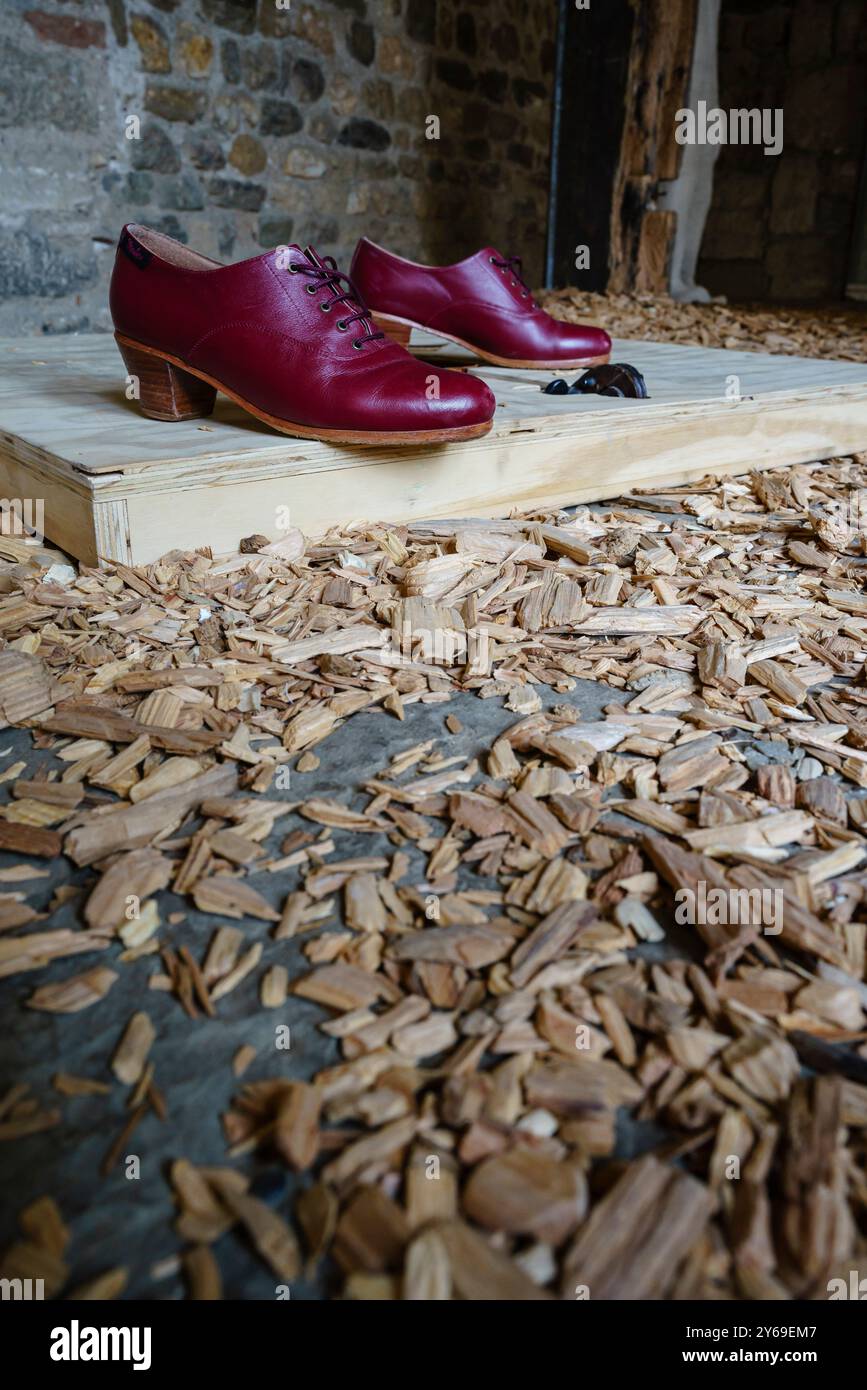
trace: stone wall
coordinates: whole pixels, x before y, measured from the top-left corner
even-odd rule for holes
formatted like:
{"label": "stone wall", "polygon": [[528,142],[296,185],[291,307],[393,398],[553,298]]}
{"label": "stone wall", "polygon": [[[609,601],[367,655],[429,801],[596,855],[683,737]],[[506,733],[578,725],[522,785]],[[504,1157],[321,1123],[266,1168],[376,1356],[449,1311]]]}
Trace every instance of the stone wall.
{"label": "stone wall", "polygon": [[811,300],[843,297],[867,127],[867,5],[864,0],[723,0],[720,41],[720,106],[726,109],[770,106],[784,109],[784,150],[778,157],[765,156],[759,147],[725,146],[717,162],[713,204],[706,228],[698,274],[699,284],[735,299]]}
{"label": "stone wall", "polygon": [[106,287],[119,227],[129,219],[157,227],[220,260],[240,259],[287,240],[308,241],[347,264],[358,236],[364,233],[412,258],[454,260],[489,242],[524,256],[531,280],[541,281],[545,233],[556,6],[549,0],[314,0],[171,0],[3,0],[0,18],[0,334],[107,330]]}

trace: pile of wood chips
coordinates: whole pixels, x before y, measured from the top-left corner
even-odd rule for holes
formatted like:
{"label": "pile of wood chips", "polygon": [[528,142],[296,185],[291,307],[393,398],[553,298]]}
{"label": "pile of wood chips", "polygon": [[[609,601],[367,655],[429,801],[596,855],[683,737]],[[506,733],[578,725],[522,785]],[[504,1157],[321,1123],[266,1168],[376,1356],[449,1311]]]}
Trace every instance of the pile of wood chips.
{"label": "pile of wood chips", "polygon": [[570,322],[590,322],[602,325],[617,338],[676,343],[739,351],[751,351],[862,362],[867,360],[867,316],[863,309],[841,307],[826,309],[756,305],[690,304],[648,294],[594,294],[572,288],[560,291],[539,291],[537,297],[545,309],[556,317]]}
{"label": "pile of wood chips", "polygon": [[[276,1278],[288,1284],[327,1253],[345,1297],[390,1299],[826,1298],[829,1279],[867,1273],[867,956],[867,596],[864,591],[867,455],[630,497],[577,513],[410,527],[358,524],[310,545],[296,532],[273,544],[251,536],[229,560],[176,552],[145,568],[68,571],[55,557],[11,552],[0,576],[0,715],[55,752],[64,771],[29,778],[24,763],[5,768],[0,846],[21,861],[0,871],[0,975],[32,974],[29,1008],[66,1013],[98,1008],[131,961],[150,960],[149,989],[170,993],[195,1027],[220,1028],[220,1000],[245,980],[251,1005],[291,1019],[291,994],[318,1003],[343,1060],[310,1078],[242,1080],[253,1049],[238,1051],[236,1100],[224,1118],[228,1154],[178,1159],[171,1172],[178,1240],[192,1298],[221,1296],[214,1242],[233,1226],[244,1231]],[[449,752],[461,722],[445,708],[441,735],[404,751],[339,800],[299,800],[289,769],[314,770],[321,741],[360,709],[411,722],[414,703],[446,704],[457,690],[503,702],[516,718],[478,762]],[[149,1058],[156,1035],[143,997],[105,1071],[129,1091],[129,1123],[105,1156],[110,1171],[142,1116],[169,1107]],[[64,1226],[48,1198],[21,1214],[22,1235],[0,1272],[47,1278],[49,1293],[66,1287]],[[27,904],[36,858],[62,855],[94,872],[77,929],[55,929]],[[59,1073],[57,1106],[46,1108],[17,1083],[0,1102],[0,1140],[13,1141],[63,1124],[63,1098],[106,1083]],[[254,1152],[310,1177],[291,1214],[252,1195],[240,1159]],[[183,912],[161,921],[159,893],[168,887],[219,921],[202,960],[183,945]],[[658,1136],[632,1161],[617,1146],[623,1108]],[[575,708],[581,679],[611,687],[603,718],[583,720]],[[278,944],[301,936],[309,970],[291,979]],[[389,851],[348,858],[341,842],[368,831]],[[261,887],[286,873],[295,885],[275,911]],[[86,1296],[118,1295],[126,1273],[113,1268]],[[68,977],[40,984],[40,971],[68,956]]]}

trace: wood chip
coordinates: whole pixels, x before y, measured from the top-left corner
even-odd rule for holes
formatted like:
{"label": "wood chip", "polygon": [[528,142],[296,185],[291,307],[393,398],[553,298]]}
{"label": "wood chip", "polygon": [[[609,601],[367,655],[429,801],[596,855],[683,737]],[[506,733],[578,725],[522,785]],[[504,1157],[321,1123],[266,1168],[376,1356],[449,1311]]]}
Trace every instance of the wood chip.
{"label": "wood chip", "polygon": [[56,984],[46,984],[36,989],[26,1001],[29,1008],[56,1013],[74,1013],[93,1006],[104,998],[118,977],[116,973],[105,967],[96,967],[88,971]]}
{"label": "wood chip", "polygon": [[156,1032],[148,1015],[142,1011],[132,1016],[117,1046],[112,1061],[112,1069],[116,1077],[125,1085],[134,1085],[141,1078],[149,1052],[156,1038]]}

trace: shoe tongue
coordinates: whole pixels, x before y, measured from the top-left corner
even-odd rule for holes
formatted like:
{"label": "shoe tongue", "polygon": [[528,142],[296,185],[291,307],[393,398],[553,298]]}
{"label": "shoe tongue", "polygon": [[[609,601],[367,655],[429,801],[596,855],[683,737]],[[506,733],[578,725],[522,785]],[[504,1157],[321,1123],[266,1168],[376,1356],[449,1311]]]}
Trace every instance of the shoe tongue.
{"label": "shoe tongue", "polygon": [[308,245],[304,248],[302,253],[307,260],[313,265],[319,268],[325,268],[322,259],[315,250],[314,248]]}

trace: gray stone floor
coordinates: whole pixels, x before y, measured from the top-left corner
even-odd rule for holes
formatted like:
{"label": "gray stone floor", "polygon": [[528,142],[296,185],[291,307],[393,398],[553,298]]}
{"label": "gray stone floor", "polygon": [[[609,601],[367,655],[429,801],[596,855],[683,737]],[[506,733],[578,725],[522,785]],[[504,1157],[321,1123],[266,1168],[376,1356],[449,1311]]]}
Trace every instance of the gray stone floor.
{"label": "gray stone floor", "polygon": [[[258,980],[266,966],[281,961],[294,976],[309,968],[296,942],[272,942],[268,923],[246,921],[239,924],[265,947],[261,967],[220,1003],[217,1020],[190,1021],[174,998],[147,989],[155,957],[118,967],[120,977],[105,1000],[81,1014],[55,1016],[23,1007],[35,984],[68,977],[95,963],[111,963],[118,950],[61,960],[47,970],[0,979],[3,1031],[0,1046],[0,1095],[14,1082],[26,1079],[44,1105],[61,1104],[63,1124],[42,1134],[0,1145],[0,1248],[16,1237],[18,1209],[43,1193],[55,1197],[71,1230],[72,1283],[78,1283],[121,1263],[130,1269],[127,1298],[183,1298],[183,1280],[176,1273],[154,1280],[152,1267],[177,1253],[183,1244],[172,1229],[174,1210],[166,1173],[172,1160],[183,1156],[195,1163],[220,1163],[226,1160],[220,1117],[239,1085],[231,1071],[232,1056],[243,1042],[258,1049],[245,1081],[285,1074],[305,1079],[338,1059],[337,1045],[315,1028],[324,1013],[314,1004],[291,997],[284,1012],[260,1009]],[[450,755],[479,755],[518,717],[503,708],[503,700],[463,695],[446,704],[409,706],[405,723],[379,711],[359,713],[315,750],[322,761],[315,774],[293,775],[289,791],[268,793],[293,801],[315,795],[338,798],[358,810],[366,803],[359,786],[403,748],[435,736]],[[100,1161],[125,1122],[127,1092],[107,1069],[112,1050],[132,1011],[146,1008],[159,1034],[151,1055],[170,1110],[166,1123],[149,1113],[128,1144],[141,1161],[141,1178],[128,1180],[120,1164],[107,1179],[99,1175]],[[236,1233],[228,1233],[215,1248],[228,1298],[274,1299],[275,1279]],[[187,946],[199,960],[216,926],[227,922],[197,911],[187,900],[166,892],[159,895],[162,943]],[[253,1156],[238,1161],[255,1179],[255,1191],[286,1214],[292,1189],[300,1180]],[[86,890],[96,876],[63,858],[50,865],[50,878],[37,880],[27,899],[37,910],[46,907],[57,887],[72,883]],[[568,697],[538,687],[545,707],[568,700],[590,719],[621,698],[610,688],[582,680]],[[34,751],[27,731],[7,730],[0,734],[0,770],[19,758],[28,759],[28,775],[51,760],[50,752]],[[61,1069],[112,1083],[109,1096],[65,1098],[54,1093],[50,1078]],[[337,832],[336,858],[394,851],[384,836]],[[251,875],[252,884],[277,907],[298,883],[297,870],[283,875]],[[333,1282],[328,1269],[321,1269],[314,1284],[302,1282],[292,1288],[292,1298],[326,1298]],[[623,1152],[632,1152],[659,1137],[629,1124],[622,1133]],[[51,926],[72,926],[78,923],[80,896],[52,915]],[[279,822],[267,848],[274,851],[290,829],[311,824],[292,814]],[[274,1047],[276,1023],[289,1022],[293,1046],[287,1053]],[[464,732],[451,736],[444,726],[449,712],[461,718]],[[184,923],[172,928],[165,920],[176,909],[187,913]],[[493,886],[468,872],[466,884]],[[0,853],[0,868],[16,860]]]}

